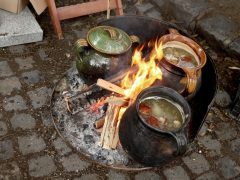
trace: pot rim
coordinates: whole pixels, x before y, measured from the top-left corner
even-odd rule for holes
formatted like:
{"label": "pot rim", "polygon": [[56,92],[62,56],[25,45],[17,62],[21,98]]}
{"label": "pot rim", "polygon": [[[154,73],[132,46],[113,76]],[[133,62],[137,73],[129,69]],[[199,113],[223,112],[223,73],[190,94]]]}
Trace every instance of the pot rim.
{"label": "pot rim", "polygon": [[[137,96],[135,106],[137,114],[136,114],[139,118],[141,123],[148,128],[155,131],[159,133],[172,134],[181,132],[187,126],[191,119],[192,115],[190,106],[186,99],[176,91],[174,89],[164,86],[152,86],[145,89]],[[171,98],[168,98],[172,100],[181,106],[184,112],[185,116],[183,125],[179,128],[174,131],[165,131],[158,128],[156,128],[150,125],[141,117],[139,113],[139,109],[140,101],[145,94],[151,93],[154,92],[160,92],[167,96]],[[174,97],[179,101],[177,102],[172,98]],[[185,109],[183,108],[182,104],[184,104],[185,108]],[[185,111],[186,108],[187,113],[186,115]]]}

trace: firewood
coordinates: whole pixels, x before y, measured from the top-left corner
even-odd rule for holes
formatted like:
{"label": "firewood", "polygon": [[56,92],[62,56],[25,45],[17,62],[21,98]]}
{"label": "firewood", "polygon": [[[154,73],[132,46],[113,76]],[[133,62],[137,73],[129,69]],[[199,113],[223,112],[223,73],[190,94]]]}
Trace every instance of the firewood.
{"label": "firewood", "polygon": [[98,129],[102,127],[103,127],[105,119],[105,116],[95,121],[94,126],[97,130]]}
{"label": "firewood", "polygon": [[120,106],[124,106],[128,104],[128,99],[125,99],[122,97],[111,96],[107,98],[106,97],[105,102]]}
{"label": "firewood", "polygon": [[101,134],[100,144],[103,148],[107,149],[111,149],[112,143],[116,129],[118,117],[119,109],[120,111],[120,106],[114,105],[113,104],[109,104],[108,107],[106,114],[104,123],[103,128],[103,130]]}
{"label": "firewood", "polygon": [[112,83],[102,79],[98,79],[97,82],[97,86],[101,87],[108,90],[119,94],[124,96],[125,95],[124,93],[124,89],[123,89],[120,87]]}

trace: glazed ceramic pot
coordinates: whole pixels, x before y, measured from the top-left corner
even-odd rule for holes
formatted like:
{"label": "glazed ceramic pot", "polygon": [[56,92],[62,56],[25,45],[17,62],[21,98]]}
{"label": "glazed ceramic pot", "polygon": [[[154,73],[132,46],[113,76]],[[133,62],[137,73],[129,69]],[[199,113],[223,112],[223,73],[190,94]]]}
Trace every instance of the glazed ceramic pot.
{"label": "glazed ceramic pot", "polygon": [[[189,140],[188,133],[189,129],[189,125],[191,118],[191,109],[187,101],[176,91],[170,88],[161,86],[154,86],[146,89],[139,94],[135,102],[126,110],[121,119],[119,129],[119,138],[122,146],[125,151],[135,160],[143,164],[150,166],[157,166],[162,165],[172,160],[186,151]],[[141,102],[146,99],[151,97],[158,98],[163,98],[167,100],[172,102],[182,113],[182,125],[176,129],[172,130],[169,130],[158,128],[152,123],[149,122],[141,115],[140,110]],[[173,111],[168,111],[169,114]],[[164,114],[167,110],[165,108]]]}
{"label": "glazed ceramic pot", "polygon": [[[80,39],[76,41],[75,46],[75,51],[77,56],[77,60],[76,65],[79,72],[86,75],[100,76],[108,71],[117,67],[122,55],[129,51],[132,46],[132,43],[139,42],[139,38],[133,35],[130,36],[121,29],[109,26],[98,26],[89,30],[87,34],[87,39]],[[120,62],[121,63],[127,63],[126,57],[125,59],[126,62]]]}
{"label": "glazed ceramic pot", "polygon": [[179,34],[177,30],[173,29],[169,29],[170,33],[161,37],[160,40],[163,44],[163,49],[164,57],[160,64],[162,68],[163,72],[163,81],[165,81],[165,85],[172,88],[176,90],[186,97],[191,98],[196,94],[201,85],[201,69],[206,63],[206,55],[203,49],[195,42],[189,38]]}

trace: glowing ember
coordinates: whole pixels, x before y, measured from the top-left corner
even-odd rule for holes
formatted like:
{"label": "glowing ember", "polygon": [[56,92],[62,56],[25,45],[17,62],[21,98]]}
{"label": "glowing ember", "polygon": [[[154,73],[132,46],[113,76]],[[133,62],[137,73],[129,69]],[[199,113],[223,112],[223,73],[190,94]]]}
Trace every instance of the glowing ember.
{"label": "glowing ember", "polygon": [[99,113],[99,108],[105,104],[106,102],[105,103],[105,99],[106,98],[102,97],[96,102],[98,103],[95,103],[90,106],[90,110],[93,112]]}
{"label": "glowing ember", "polygon": [[137,66],[138,70],[136,73],[132,74],[128,73],[125,77],[121,82],[121,87],[126,90],[124,92],[125,96],[131,98],[132,101],[134,101],[139,93],[144,89],[150,86],[157,80],[161,80],[162,78],[162,72],[158,65],[163,56],[162,45],[162,43],[157,40],[156,39],[154,47],[151,52],[148,60],[142,57],[142,51],[144,46],[140,47],[139,49],[135,50],[134,54],[132,58],[132,62],[131,66]]}

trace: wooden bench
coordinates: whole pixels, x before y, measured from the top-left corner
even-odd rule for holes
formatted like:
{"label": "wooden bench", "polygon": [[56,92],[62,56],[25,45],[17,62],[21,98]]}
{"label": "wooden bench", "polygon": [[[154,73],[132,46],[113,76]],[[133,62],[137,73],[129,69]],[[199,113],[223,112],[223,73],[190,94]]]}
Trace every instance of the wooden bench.
{"label": "wooden bench", "polygon": [[54,29],[59,39],[63,39],[63,33],[61,27],[60,21],[68,19],[77,17],[91,14],[100,12],[107,11],[107,9],[111,10],[115,9],[116,15],[123,15],[122,2],[121,0],[97,0],[79,4],[66,6],[56,8],[55,0],[47,0],[48,7]]}

